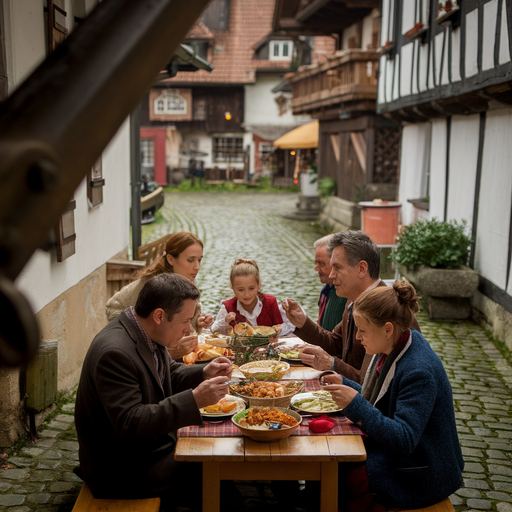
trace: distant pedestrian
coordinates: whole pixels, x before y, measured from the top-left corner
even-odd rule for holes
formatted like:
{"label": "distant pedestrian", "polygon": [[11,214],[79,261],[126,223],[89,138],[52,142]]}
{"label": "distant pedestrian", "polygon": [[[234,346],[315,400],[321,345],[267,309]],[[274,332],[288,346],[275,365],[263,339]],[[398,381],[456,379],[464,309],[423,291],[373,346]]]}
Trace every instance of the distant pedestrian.
{"label": "distant pedestrian", "polygon": [[196,167],[196,161],[193,157],[189,159],[188,168],[188,177],[190,178],[191,182],[191,187],[195,187]]}
{"label": "distant pedestrian", "polygon": [[195,172],[195,176],[197,177],[199,184],[200,187],[204,187],[205,183],[205,177],[204,162],[200,160],[200,161],[197,162],[197,164]]}

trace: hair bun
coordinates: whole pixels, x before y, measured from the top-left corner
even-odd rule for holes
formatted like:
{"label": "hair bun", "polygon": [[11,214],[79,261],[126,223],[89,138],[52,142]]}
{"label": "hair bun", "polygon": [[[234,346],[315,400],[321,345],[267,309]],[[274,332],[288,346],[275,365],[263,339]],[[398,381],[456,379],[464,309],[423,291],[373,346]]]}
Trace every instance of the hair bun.
{"label": "hair bun", "polygon": [[393,288],[396,292],[398,301],[401,305],[406,306],[411,309],[412,313],[416,313],[419,311],[419,307],[418,302],[420,298],[416,294],[414,287],[409,283],[403,280],[393,282]]}

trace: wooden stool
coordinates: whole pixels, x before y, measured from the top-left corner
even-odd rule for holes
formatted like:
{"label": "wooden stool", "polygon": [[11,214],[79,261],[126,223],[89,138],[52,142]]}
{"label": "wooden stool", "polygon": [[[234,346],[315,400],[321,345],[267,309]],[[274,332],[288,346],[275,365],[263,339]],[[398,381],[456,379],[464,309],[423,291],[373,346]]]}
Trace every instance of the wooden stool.
{"label": "wooden stool", "polygon": [[431,506],[418,509],[410,510],[403,510],[400,512],[455,512],[450,500],[447,497],[446,499],[436,504]]}
{"label": "wooden stool", "polygon": [[76,502],[71,512],[158,512],[160,507],[160,498],[136,499],[98,499],[94,498],[87,484],[84,483]]}

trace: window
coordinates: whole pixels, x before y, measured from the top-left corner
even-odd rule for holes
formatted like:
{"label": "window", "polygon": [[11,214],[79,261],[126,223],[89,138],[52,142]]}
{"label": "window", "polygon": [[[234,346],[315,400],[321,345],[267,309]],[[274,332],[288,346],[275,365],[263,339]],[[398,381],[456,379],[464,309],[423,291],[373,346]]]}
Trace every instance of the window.
{"label": "window", "polygon": [[243,137],[213,137],[213,150],[214,162],[226,162],[230,163],[237,162],[244,162],[245,152],[243,148]]}
{"label": "window", "polygon": [[193,107],[194,105],[194,120],[205,121],[207,118],[207,108],[206,99],[200,99],[198,100],[194,100]]}
{"label": "window", "polygon": [[154,139],[140,139],[141,163],[141,175],[148,175],[150,180],[153,180],[154,174]]}
{"label": "window", "polygon": [[176,92],[165,92],[156,98],[154,102],[154,110],[155,114],[187,114],[187,102],[185,98]]}
{"label": "window", "polygon": [[293,55],[293,41],[271,41],[269,44],[269,60],[291,60]]}
{"label": "window", "polygon": [[76,207],[76,200],[71,200],[65,211],[60,218],[56,227],[56,239],[57,261],[60,262],[75,254],[75,242],[76,238],[74,222],[74,211]]}
{"label": "window", "polygon": [[192,49],[196,55],[205,60],[209,59],[208,58],[208,42],[206,41],[189,41],[185,43],[184,43]]}
{"label": "window", "polygon": [[87,179],[87,192],[89,203],[89,207],[92,208],[97,206],[103,202],[103,188],[105,181],[102,176],[102,160],[101,155],[91,169],[88,174]]}

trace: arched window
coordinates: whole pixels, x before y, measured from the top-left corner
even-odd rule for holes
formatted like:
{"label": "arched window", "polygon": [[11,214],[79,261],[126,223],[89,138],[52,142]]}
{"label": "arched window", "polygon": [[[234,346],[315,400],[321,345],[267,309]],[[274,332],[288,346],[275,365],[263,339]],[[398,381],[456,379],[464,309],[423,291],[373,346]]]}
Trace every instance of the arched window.
{"label": "arched window", "polygon": [[178,114],[182,115],[187,113],[187,100],[181,95],[174,91],[166,91],[156,98],[154,102],[154,109],[155,113],[160,114]]}

